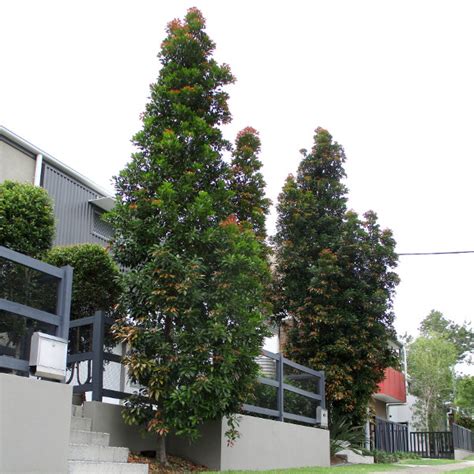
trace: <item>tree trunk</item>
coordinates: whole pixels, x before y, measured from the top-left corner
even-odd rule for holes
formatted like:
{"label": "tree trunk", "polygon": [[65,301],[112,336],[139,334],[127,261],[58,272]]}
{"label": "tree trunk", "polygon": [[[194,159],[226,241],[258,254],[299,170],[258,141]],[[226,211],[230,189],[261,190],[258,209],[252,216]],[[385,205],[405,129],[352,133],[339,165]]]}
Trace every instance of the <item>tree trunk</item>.
{"label": "tree trunk", "polygon": [[163,465],[168,465],[166,449],[166,435],[158,435],[158,448],[156,454],[156,459]]}

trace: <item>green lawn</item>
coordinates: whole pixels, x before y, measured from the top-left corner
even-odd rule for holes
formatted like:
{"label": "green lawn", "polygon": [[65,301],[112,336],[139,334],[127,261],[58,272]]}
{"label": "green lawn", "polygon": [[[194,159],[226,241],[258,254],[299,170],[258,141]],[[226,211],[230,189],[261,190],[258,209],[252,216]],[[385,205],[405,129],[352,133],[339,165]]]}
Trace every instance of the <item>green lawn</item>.
{"label": "green lawn", "polygon": [[320,474],[359,473],[369,473],[385,471],[399,470],[405,468],[403,466],[392,464],[373,464],[371,465],[356,465],[322,468],[324,467],[313,467],[294,469],[271,470],[263,471],[225,471],[226,474],[281,474],[290,474],[311,473]]}

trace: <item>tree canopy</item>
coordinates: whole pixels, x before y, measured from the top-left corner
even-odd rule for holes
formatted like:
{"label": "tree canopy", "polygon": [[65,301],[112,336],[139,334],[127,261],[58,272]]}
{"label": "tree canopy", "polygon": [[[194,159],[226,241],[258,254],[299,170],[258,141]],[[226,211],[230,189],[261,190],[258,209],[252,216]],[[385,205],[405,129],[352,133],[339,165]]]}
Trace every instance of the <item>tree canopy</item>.
{"label": "tree canopy", "polygon": [[440,311],[432,310],[424,319],[420,325],[420,332],[423,336],[428,337],[433,334],[437,334],[449,340],[456,348],[458,361],[460,362],[466,359],[474,350],[474,333],[470,322],[465,322],[461,325],[457,324],[451,320],[447,319]]}
{"label": "tree canopy", "polygon": [[416,428],[420,430],[437,431],[442,431],[446,429],[446,416],[448,403],[452,402],[455,379],[454,368],[457,358],[457,351],[454,344],[439,334],[431,334],[430,337],[420,336],[411,343],[408,348],[408,372],[410,376],[410,392],[418,398],[415,404]]}
{"label": "tree canopy", "polygon": [[[126,316],[116,326],[117,337],[128,342],[131,348],[126,360],[132,380],[142,385],[139,396],[130,398],[125,416],[126,422],[146,425],[146,430],[159,434],[159,454],[162,461],[166,460],[164,437],[172,429],[179,435],[197,437],[198,427],[203,421],[228,416],[231,422],[230,438],[236,435],[234,417],[251,392],[258,370],[256,362],[265,333],[263,294],[269,274],[261,243],[254,235],[255,207],[251,206],[250,215],[242,215],[234,200],[243,200],[239,190],[232,189],[233,175],[222,154],[232,147],[223,137],[219,126],[230,121],[225,86],[235,81],[228,66],[219,64],[211,57],[215,46],[205,31],[205,21],[200,11],[192,7],[183,20],[174,20],[169,24],[159,57],[162,66],[157,81],[151,85],[151,96],[142,117],[143,127],[133,139],[138,150],[115,180],[117,204],[109,219],[115,228],[113,251],[119,263],[128,269],[123,278],[124,290],[121,300],[121,309]],[[257,151],[252,132],[251,156]],[[236,155],[248,152],[240,147]]]}
{"label": "tree canopy", "polygon": [[278,305],[287,309],[279,314],[287,314],[288,336],[286,351],[290,357],[302,363],[326,372],[327,379],[326,392],[330,408],[335,413],[349,415],[356,425],[365,418],[368,401],[383,378],[385,369],[396,361],[389,347],[389,340],[394,337],[391,303],[398,277],[392,270],[396,265],[395,243],[391,231],[380,229],[375,212],[367,212],[362,219],[355,213],[346,211],[347,189],[343,183],[345,154],[343,149],[325,129],[318,128],[314,137],[314,145],[310,153],[304,151],[296,178],[289,176],[279,198],[277,233],[274,241],[276,245],[276,271],[277,285],[283,293]]}

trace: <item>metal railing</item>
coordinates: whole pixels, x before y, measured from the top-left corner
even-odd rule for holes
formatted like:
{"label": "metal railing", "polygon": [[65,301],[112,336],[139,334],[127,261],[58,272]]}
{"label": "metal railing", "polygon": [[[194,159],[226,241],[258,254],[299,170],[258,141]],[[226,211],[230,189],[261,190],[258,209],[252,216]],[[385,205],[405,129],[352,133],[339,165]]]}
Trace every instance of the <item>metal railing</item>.
{"label": "metal railing", "polygon": [[468,429],[453,423],[451,426],[453,436],[453,440],[454,448],[474,452],[474,433]]}
{"label": "metal railing", "polygon": [[[262,371],[262,375],[273,376],[274,380],[264,376],[258,377],[259,387],[266,387],[277,391],[276,409],[270,409],[254,404],[246,404],[242,407],[244,412],[276,418],[281,421],[290,420],[313,425],[317,424],[316,410],[317,406],[325,409],[325,384],[324,373],[310,369],[285,358],[280,354],[276,354],[263,350],[261,355],[273,362],[273,368],[267,365],[266,369]],[[112,325],[114,321],[102,312],[98,312],[93,316],[71,321],[70,326],[72,332],[76,328],[92,327],[92,342],[87,351],[74,353],[68,355],[69,376],[67,382],[74,385],[73,389],[74,393],[81,393],[92,392],[92,401],[102,401],[103,397],[118,399],[124,399],[133,393],[130,392],[140,387],[131,386],[127,380],[126,369],[121,362],[122,356],[105,350],[105,327]],[[109,371],[110,363],[120,363],[120,373]],[[108,378],[113,385],[120,387],[118,390],[105,387],[104,381]],[[300,407],[311,410],[310,417],[297,412]],[[302,389],[301,386],[312,386],[313,390]],[[292,373],[285,373],[285,369],[291,369]],[[125,353],[123,346],[119,352]],[[288,405],[285,410],[285,398]],[[294,397],[300,397],[297,401]]]}
{"label": "metal railing", "polygon": [[[0,320],[4,325],[0,330],[7,342],[4,346],[0,344],[0,368],[29,373],[29,362],[24,350],[22,356],[9,354],[10,333],[14,332],[16,339],[27,339],[34,327],[42,325],[49,328],[49,331],[41,328],[43,331],[52,332],[57,336],[68,340],[73,270],[70,266],[59,268],[4,247],[0,245],[0,274],[2,281],[0,288],[0,312],[3,316]],[[44,295],[39,287],[43,279],[52,279],[57,285],[55,295]],[[48,310],[36,308],[32,306],[45,301],[51,299]],[[8,288],[15,275],[21,284]],[[32,328],[28,328],[25,320],[32,323]],[[29,339],[24,344],[29,345]]]}
{"label": "metal railing", "polygon": [[371,447],[374,449],[390,452],[402,451],[407,452],[409,451],[409,440],[408,427],[406,424],[402,424],[389,421],[376,417],[375,419],[375,423],[371,423]]}
{"label": "metal railing", "polygon": [[[125,382],[125,368],[122,363],[122,357],[118,355],[105,350],[105,331],[107,326],[111,326],[115,321],[106,315],[103,311],[99,311],[93,316],[79,319],[71,321],[70,326],[71,331],[77,328],[83,328],[87,326],[92,326],[92,344],[89,351],[69,354],[67,358],[67,362],[69,373],[66,383],[73,384],[73,393],[80,393],[92,392],[91,396],[93,401],[102,401],[103,397],[107,397],[117,399],[122,399],[132,394],[125,392],[124,388]],[[107,370],[107,366],[109,362],[121,364],[121,370],[117,381],[122,390],[117,390],[111,389],[104,386],[104,374]],[[85,371],[81,370],[85,365]]]}
{"label": "metal railing", "polygon": [[[281,353],[276,354],[262,349],[262,355],[274,362],[275,368],[274,372],[275,378],[260,376],[257,380],[262,386],[271,387],[276,391],[276,405],[272,408],[265,407],[260,404],[244,404],[242,409],[246,412],[261,415],[282,421],[289,420],[314,425],[319,422],[316,415],[317,407],[325,408],[325,379],[324,372],[314,370],[285,358]],[[310,382],[304,384],[312,386],[313,390],[304,389],[297,386],[299,382]],[[290,368],[299,373],[285,374],[286,367]],[[267,367],[262,371],[262,375],[269,371]],[[301,409],[311,413],[301,414]]]}
{"label": "metal railing", "polygon": [[450,459],[454,459],[453,433],[445,431],[447,432],[414,432],[410,433],[411,441],[411,447],[410,451],[420,456],[425,458]]}

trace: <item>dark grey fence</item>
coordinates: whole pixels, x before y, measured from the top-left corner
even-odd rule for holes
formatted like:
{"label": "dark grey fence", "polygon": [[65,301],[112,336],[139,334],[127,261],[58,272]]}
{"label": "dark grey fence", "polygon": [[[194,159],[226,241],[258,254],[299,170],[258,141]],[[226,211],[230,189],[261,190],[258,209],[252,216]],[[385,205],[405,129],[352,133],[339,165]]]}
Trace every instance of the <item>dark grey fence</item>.
{"label": "dark grey fence", "polygon": [[[255,399],[251,403],[243,405],[243,411],[280,420],[290,420],[313,425],[317,424],[316,411],[318,406],[325,408],[325,386],[324,373],[313,370],[284,358],[281,354],[276,354],[262,350],[262,356],[259,360],[262,372],[258,380]],[[130,395],[137,387],[130,386],[127,380],[125,368],[121,363],[121,356],[110,352],[106,347],[106,330],[114,321],[102,312],[97,312],[94,316],[70,321],[71,335],[78,328],[83,329],[88,327],[91,331],[87,332],[85,338],[87,342],[85,350],[72,352],[68,357],[69,376],[67,383],[74,384],[73,391],[77,393],[92,392],[92,401],[102,401],[103,397],[122,399]],[[113,364],[120,365],[120,370],[110,370]],[[111,384],[119,389],[110,388]]]}
{"label": "dark grey fence", "polygon": [[453,443],[455,449],[461,449],[469,451],[474,452],[474,433],[470,430],[453,423],[451,427],[453,436]]}
{"label": "dark grey fence", "polygon": [[277,419],[281,421],[289,420],[314,425],[319,422],[316,415],[318,407],[325,408],[325,381],[324,372],[316,371],[285,358],[281,353],[276,354],[262,349],[262,356],[259,361],[261,368],[261,375],[258,379],[258,383],[255,400],[243,406],[245,412],[251,413]]}
{"label": "dark grey fence", "polygon": [[[71,333],[76,329],[83,329],[88,327],[92,329],[86,333],[90,340],[84,352],[74,352],[69,354],[67,360],[69,372],[67,383],[72,384],[74,393],[81,393],[92,392],[92,401],[102,401],[103,397],[122,399],[131,394],[124,391],[125,379],[125,370],[121,361],[121,356],[106,350],[106,331],[114,322],[113,318],[107,317],[105,313],[100,311],[93,316],[71,321],[70,326]],[[104,382],[107,377],[107,368],[110,367],[110,363],[120,364],[120,372],[113,372],[117,379],[115,384],[123,389],[117,390],[105,386]]]}
{"label": "dark grey fence", "polygon": [[371,423],[371,448],[390,452],[402,451],[406,452],[410,450],[409,441],[408,425],[397,423],[381,419],[377,417],[375,419],[375,423]]}
{"label": "dark grey fence", "polygon": [[453,436],[452,432],[410,432],[411,442],[411,447],[410,451],[424,458],[429,458],[454,459],[454,453]]}
{"label": "dark grey fence", "polygon": [[30,339],[33,332],[38,330],[67,339],[69,331],[69,324],[73,268],[68,266],[59,268],[0,246],[0,369],[6,369],[29,373],[29,351]]}

